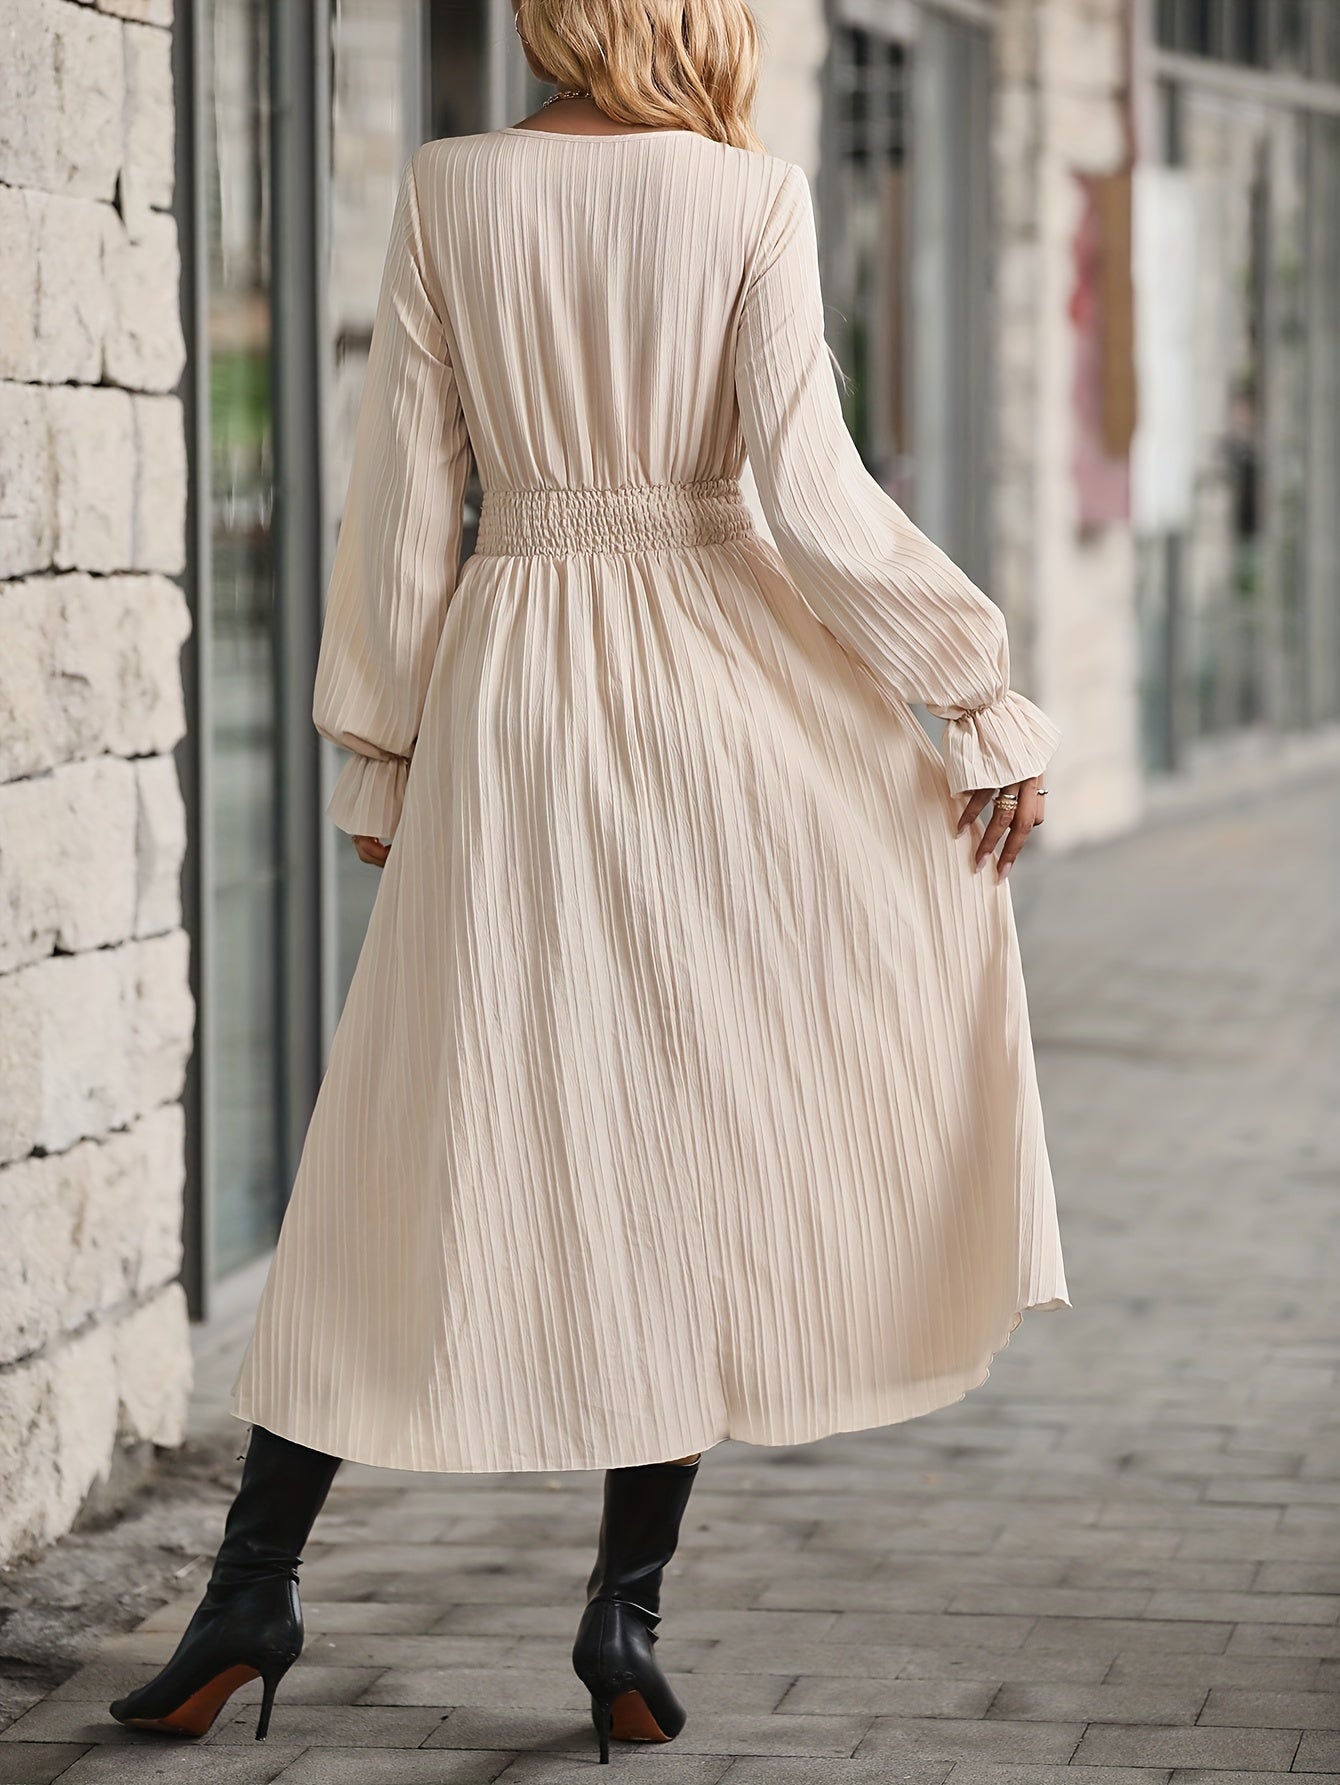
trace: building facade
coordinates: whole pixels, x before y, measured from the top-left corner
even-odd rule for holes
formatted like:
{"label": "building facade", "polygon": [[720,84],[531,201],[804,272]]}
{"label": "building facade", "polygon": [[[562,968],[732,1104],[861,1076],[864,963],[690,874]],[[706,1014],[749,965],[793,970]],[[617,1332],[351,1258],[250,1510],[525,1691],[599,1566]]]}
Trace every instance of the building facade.
{"label": "building facade", "polygon": [[[192,1320],[265,1267],[378,880],[321,816],[338,756],[310,725],[320,616],[397,178],[417,142],[515,121],[543,99],[517,46],[506,0],[0,0],[0,1225],[0,1557],[47,1543],[182,1437]],[[756,123],[770,149],[805,166],[815,192],[830,338],[847,376],[841,400],[869,470],[1007,611],[1015,677],[1064,727],[1046,839],[1053,848],[1113,834],[1137,822],[1148,788],[1223,751],[1257,752],[1335,723],[1340,702],[1337,429],[1340,424],[1340,6],[1306,0],[755,0],[766,56]],[[467,491],[467,552],[480,493]]]}
{"label": "building facade", "polygon": [[1149,362],[1141,368],[1158,425],[1135,465],[1144,762],[1152,773],[1184,771],[1209,754],[1334,725],[1340,717],[1340,75],[1340,7],[1323,4],[1213,7],[1163,0],[1146,19],[1145,221]]}
{"label": "building facade", "polygon": [[174,94],[170,0],[75,5],[66,0],[0,6],[0,1234],[0,1555],[39,1545],[67,1530],[91,1496],[115,1494],[137,1457],[180,1438],[190,1361],[181,1233],[186,1171],[182,1094],[195,1017],[179,886],[188,832],[175,751],[188,730],[181,665],[192,622],[184,577],[187,458],[180,387],[185,365],[174,192]]}

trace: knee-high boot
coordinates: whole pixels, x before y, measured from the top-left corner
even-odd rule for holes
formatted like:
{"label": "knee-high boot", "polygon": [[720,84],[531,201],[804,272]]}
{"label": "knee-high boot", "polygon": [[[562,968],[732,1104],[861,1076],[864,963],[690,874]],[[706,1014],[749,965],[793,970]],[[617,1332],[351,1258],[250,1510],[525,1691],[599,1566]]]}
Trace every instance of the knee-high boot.
{"label": "knee-high boot", "polygon": [[111,1716],[125,1724],[188,1737],[205,1734],[234,1690],[259,1676],[264,1694],[255,1737],[265,1739],[277,1685],[303,1649],[303,1623],[297,1584],[300,1556],[341,1461],[253,1426],[238,1492],[226,1518],[224,1534],[205,1593],[170,1661],[153,1680],[110,1705]]}
{"label": "knee-high boot", "polygon": [[599,1741],[601,1763],[609,1762],[609,1739],[668,1741],[681,1732],[687,1715],[653,1653],[660,1616],[660,1596],[664,1568],[676,1551],[682,1519],[700,1465],[697,1459],[690,1464],[666,1462],[607,1470],[597,1558],[587,1585],[588,1600],[572,1650],[573,1667],[592,1695],[592,1715]]}

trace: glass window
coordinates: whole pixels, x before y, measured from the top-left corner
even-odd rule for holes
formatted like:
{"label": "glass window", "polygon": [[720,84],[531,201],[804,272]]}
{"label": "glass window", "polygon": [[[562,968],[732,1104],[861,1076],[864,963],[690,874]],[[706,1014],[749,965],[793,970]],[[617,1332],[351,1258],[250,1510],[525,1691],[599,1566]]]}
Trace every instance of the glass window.
{"label": "glass window", "polygon": [[1269,42],[1267,26],[1270,15],[1265,0],[1219,0],[1221,14],[1220,27],[1221,41],[1218,53],[1231,62],[1260,67],[1267,66]]}
{"label": "glass window", "polygon": [[1327,81],[1340,80],[1340,0],[1156,0],[1153,17],[1155,42],[1166,50],[1224,60],[1238,65],[1299,74]]}
{"label": "glass window", "polygon": [[1287,72],[1304,74],[1308,72],[1308,16],[1310,8],[1306,0],[1276,0],[1269,16],[1270,38],[1268,46],[1268,59],[1271,67]]}
{"label": "glass window", "polygon": [[907,60],[903,45],[862,28],[846,26],[834,30],[830,51],[829,90],[832,153],[826,160],[820,233],[826,261],[829,329],[834,350],[850,382],[842,392],[848,426],[874,476],[904,499],[909,468],[910,394],[906,386],[905,285],[907,270]]}
{"label": "glass window", "polygon": [[988,422],[992,354],[989,311],[990,169],[990,39],[985,29],[927,12],[916,46],[912,92],[912,283],[910,312],[914,320],[911,369],[915,434],[915,497],[917,522],[981,585],[989,586],[990,429]]}
{"label": "glass window", "polygon": [[1316,724],[1340,719],[1340,499],[1340,274],[1340,117],[1313,116],[1308,122],[1306,224],[1306,326],[1309,345],[1306,378],[1305,508],[1306,522],[1306,598],[1301,647],[1306,676],[1303,698],[1307,721]]}
{"label": "glass window", "polygon": [[[333,228],[328,327],[334,344],[331,399],[334,422],[327,474],[327,509],[337,526],[347,492],[354,425],[362,390],[391,215],[403,164],[420,139],[488,129],[490,11],[484,0],[465,5],[431,0],[422,15],[415,7],[388,7],[384,0],[342,0],[332,24],[333,94],[332,136],[337,149],[332,175]],[[335,861],[336,955],[335,1016],[344,1003],[380,882],[380,870],[360,862],[347,836],[337,835]],[[466,494],[463,554],[472,551],[478,506],[477,483],[473,473]],[[522,58],[513,34],[508,51],[514,61]]]}
{"label": "glass window", "polygon": [[1174,536],[1148,542],[1142,553],[1146,718],[1150,766],[1182,766],[1202,741],[1254,729],[1284,732],[1330,720],[1340,711],[1340,520],[1335,495],[1340,479],[1340,121],[1227,93],[1178,82],[1173,145],[1192,182],[1195,221],[1194,500],[1188,527]]}
{"label": "glass window", "polygon": [[974,578],[987,581],[988,301],[989,33],[927,10],[912,45],[851,24],[835,27],[830,46],[820,228],[831,344],[851,382],[843,397],[848,426],[873,475]]}
{"label": "glass window", "polygon": [[211,975],[201,1021],[208,1029],[213,1098],[205,1116],[211,1195],[213,1273],[221,1275],[264,1250],[274,1240],[281,1202],[277,1047],[279,850],[277,845],[274,440],[270,369],[272,327],[269,7],[260,0],[207,0],[202,9],[205,107],[199,135],[206,195],[208,400],[210,425],[207,477],[211,598],[209,796],[203,819],[209,830]]}
{"label": "glass window", "polygon": [[[519,42],[510,23],[504,27],[485,0],[428,0],[429,75],[428,134],[435,138],[475,133],[515,119],[489,117],[490,82],[487,77],[490,35],[499,35],[517,60],[522,59]],[[516,107],[517,118],[531,108],[524,105]]]}
{"label": "glass window", "polygon": [[[332,85],[331,260],[328,287],[328,326],[333,344],[325,508],[337,530],[347,493],[353,440],[394,203],[403,166],[420,139],[422,56],[421,23],[415,6],[387,6],[384,0],[340,0],[331,28]],[[334,1018],[343,1005],[382,876],[379,869],[360,862],[346,833],[335,833],[336,986]],[[329,747],[335,773],[345,756]]]}
{"label": "glass window", "polygon": [[1315,78],[1333,83],[1340,82],[1340,4],[1335,0],[1310,0],[1310,17],[1309,24],[1311,72]]}

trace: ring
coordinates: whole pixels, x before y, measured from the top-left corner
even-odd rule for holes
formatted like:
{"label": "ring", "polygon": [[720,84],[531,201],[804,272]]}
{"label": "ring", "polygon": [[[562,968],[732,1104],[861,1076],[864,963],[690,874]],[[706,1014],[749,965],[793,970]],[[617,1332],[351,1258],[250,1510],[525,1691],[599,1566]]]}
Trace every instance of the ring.
{"label": "ring", "polygon": [[994,803],[997,808],[1012,811],[1019,806],[1019,797],[1014,794],[1006,794],[1002,793],[995,797]]}

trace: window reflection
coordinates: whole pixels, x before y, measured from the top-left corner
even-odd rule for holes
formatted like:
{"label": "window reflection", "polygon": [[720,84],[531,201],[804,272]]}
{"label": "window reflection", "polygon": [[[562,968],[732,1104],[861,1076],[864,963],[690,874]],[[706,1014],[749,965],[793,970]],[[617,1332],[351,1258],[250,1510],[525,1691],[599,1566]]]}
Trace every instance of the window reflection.
{"label": "window reflection", "polygon": [[1259,729],[1289,731],[1332,719],[1340,706],[1335,657],[1340,618],[1337,583],[1336,467],[1340,453],[1336,360],[1337,266],[1340,253],[1340,135],[1332,121],[1264,102],[1252,104],[1188,85],[1177,97],[1177,158],[1191,174],[1196,205],[1195,494],[1190,523],[1170,556],[1146,557],[1144,589],[1147,748],[1151,767],[1183,767],[1201,742]]}
{"label": "window reflection", "polygon": [[987,520],[984,503],[987,384],[987,189],[990,38],[983,30],[928,12],[922,14],[913,46],[865,27],[839,23],[832,32],[827,69],[827,129],[820,209],[827,325],[834,349],[852,383],[841,391],[845,418],[867,467],[884,488],[974,577],[987,582]]}
{"label": "window reflection", "polygon": [[208,1026],[215,1075],[208,1127],[213,1185],[213,1265],[217,1276],[265,1250],[275,1237],[282,1195],[278,1138],[278,899],[273,425],[271,390],[271,219],[269,7],[258,0],[208,0],[203,9],[207,108],[202,134],[208,262],[210,573],[212,585],[210,795],[206,817],[213,857],[211,998],[201,1017]]}
{"label": "window reflection", "polygon": [[[425,24],[417,8],[388,5],[385,0],[342,0],[332,19],[332,139],[337,148],[332,170],[332,248],[329,327],[334,345],[331,446],[326,488],[327,510],[337,525],[347,494],[351,451],[392,212],[402,168],[423,134],[442,135],[485,129],[484,98],[487,93],[488,11],[483,3],[445,5],[429,0]],[[381,880],[381,870],[361,863],[343,832],[336,838],[336,1009],[342,1008]],[[478,487],[473,472],[466,495],[463,555],[472,551]],[[426,92],[405,78],[407,68],[421,72],[420,57],[427,48]]]}

